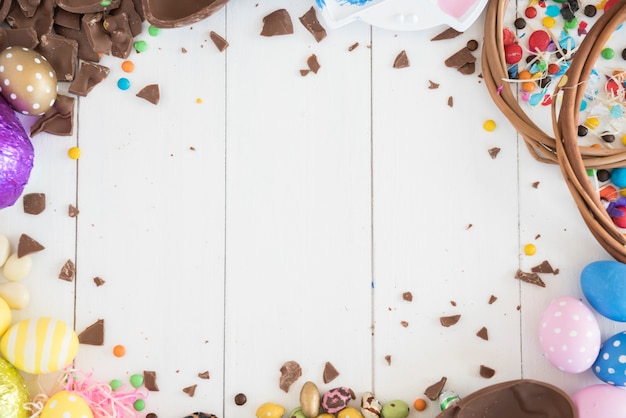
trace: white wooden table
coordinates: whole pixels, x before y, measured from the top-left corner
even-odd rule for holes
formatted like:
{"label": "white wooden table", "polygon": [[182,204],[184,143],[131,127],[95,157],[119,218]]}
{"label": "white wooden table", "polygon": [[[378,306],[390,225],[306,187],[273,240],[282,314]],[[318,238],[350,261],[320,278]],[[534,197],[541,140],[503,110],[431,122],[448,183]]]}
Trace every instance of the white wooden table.
{"label": "white wooden table", "polygon": [[[38,216],[23,214],[21,202],[0,212],[0,229],[14,244],[24,232],[47,247],[34,258],[34,271],[24,281],[33,298],[28,308],[15,314],[15,320],[39,316],[53,316],[73,324],[78,332],[99,319],[106,320],[105,346],[81,346],[76,365],[104,381],[150,370],[156,371],[159,392],[150,392],[145,412],[176,418],[200,410],[228,418],[251,417],[262,402],[276,402],[290,410],[297,405],[300,384],[311,379],[323,390],[348,385],[358,394],[373,390],[382,402],[400,398],[411,404],[430,385],[446,375],[449,387],[463,396],[489,384],[522,377],[548,381],[571,393],[598,381],[589,371],[573,377],[554,369],[541,355],[537,334],[539,317],[551,299],[566,295],[581,297],[578,274],[587,263],[609,257],[587,232],[557,168],[534,162],[511,126],[492,103],[478,74],[466,76],[442,63],[471,39],[482,41],[482,19],[458,39],[430,42],[442,28],[418,32],[395,32],[357,23],[330,32],[319,45],[297,19],[313,5],[309,0],[269,1],[236,0],[212,17],[189,27],[162,31],[158,37],[139,36],[148,42],[148,52],[130,55],[136,70],[128,76],[121,71],[119,58],[103,57],[112,74],[85,98],[79,98],[74,137],[35,136],[35,166],[26,192],[46,192],[48,208]],[[285,6],[294,21],[294,35],[267,38],[259,36],[264,15]],[[528,270],[546,259],[561,271],[542,288],[514,280],[516,269]],[[279,369],[286,360],[298,361],[304,374],[287,394],[278,389]],[[142,86],[158,82],[162,101],[156,106],[133,96]],[[78,270],[74,283],[57,279],[58,272],[67,258],[75,261]],[[231,43],[226,52],[219,52],[208,38],[212,29]],[[341,375],[326,386],[322,381],[322,370],[329,360]],[[299,75],[313,53],[322,65],[319,74]],[[401,50],[406,50],[411,67],[394,70],[392,61]],[[459,324],[444,329],[440,316],[462,314]],[[411,417],[435,417],[439,407],[432,402],[424,413],[411,412]],[[489,381],[477,374],[482,363],[497,371]],[[118,90],[115,82],[124,75],[133,83],[128,91]],[[79,146],[83,154],[77,162],[66,157],[71,146]],[[619,327],[602,320],[603,338],[612,335]],[[123,344],[128,354],[116,359],[111,348]],[[489,329],[488,342],[474,335],[483,325]],[[491,134],[481,127],[488,118],[498,123]],[[232,398],[245,392],[249,402],[238,407]],[[526,243],[536,244],[536,256],[523,255]],[[67,216],[68,203],[80,209],[77,219]],[[493,160],[487,149],[500,146],[501,153]],[[181,390],[197,383],[194,398]],[[92,280],[97,275],[107,282],[98,288]],[[414,297],[410,304],[401,297],[409,290]],[[429,90],[429,79],[441,85]],[[209,370],[208,381],[197,377]]]}

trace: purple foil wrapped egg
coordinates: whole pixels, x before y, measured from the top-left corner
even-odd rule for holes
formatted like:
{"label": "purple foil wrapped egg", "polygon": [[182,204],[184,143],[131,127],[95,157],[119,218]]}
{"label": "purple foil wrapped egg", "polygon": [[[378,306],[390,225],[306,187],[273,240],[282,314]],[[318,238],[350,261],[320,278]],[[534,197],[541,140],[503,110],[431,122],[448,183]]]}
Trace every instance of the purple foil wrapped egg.
{"label": "purple foil wrapped egg", "polygon": [[33,165],[34,155],[34,150],[31,142],[21,122],[13,110],[4,99],[0,97],[0,209],[12,206],[22,193],[25,186],[28,182]]}

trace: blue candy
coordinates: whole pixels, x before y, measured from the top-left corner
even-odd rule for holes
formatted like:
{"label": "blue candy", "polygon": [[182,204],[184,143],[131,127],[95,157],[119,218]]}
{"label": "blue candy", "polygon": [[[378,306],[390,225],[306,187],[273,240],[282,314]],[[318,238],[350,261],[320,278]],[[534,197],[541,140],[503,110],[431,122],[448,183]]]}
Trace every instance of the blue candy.
{"label": "blue candy", "polygon": [[602,315],[612,320],[622,322],[626,322],[626,264],[620,263],[616,261],[608,260],[606,261],[599,261],[588,264],[582,271],[580,280],[582,290],[586,298],[596,311]]}
{"label": "blue candy", "polygon": [[626,332],[621,332],[607,339],[602,345],[598,356],[592,367],[594,374],[603,381],[609,384],[617,386],[626,386]]}
{"label": "blue candy", "polygon": [[623,188],[626,187],[626,168],[619,167],[621,168],[616,168],[612,170],[611,175],[611,180],[614,185],[619,188]]}

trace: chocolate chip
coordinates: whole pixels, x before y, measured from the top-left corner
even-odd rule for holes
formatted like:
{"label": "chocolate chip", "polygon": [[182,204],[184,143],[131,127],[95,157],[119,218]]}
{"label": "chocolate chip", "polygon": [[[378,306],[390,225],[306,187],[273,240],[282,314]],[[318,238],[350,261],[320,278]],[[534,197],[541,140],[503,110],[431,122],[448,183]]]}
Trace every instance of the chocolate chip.
{"label": "chocolate chip", "polygon": [[211,39],[219,51],[222,52],[229,46],[229,43],[221,36],[212,30],[209,35]]}
{"label": "chocolate chip", "polygon": [[445,327],[449,327],[455,325],[460,320],[461,316],[462,315],[453,315],[451,316],[444,316],[440,317],[440,321],[441,325]]}
{"label": "chocolate chip", "polygon": [[24,213],[33,215],[37,215],[41,213],[45,210],[46,204],[46,195],[43,193],[31,193],[23,195],[23,207]]}
{"label": "chocolate chip", "polygon": [[280,369],[281,374],[279,384],[280,389],[287,393],[290,387],[302,374],[302,370],[300,366],[297,362],[293,361],[286,361]]}
{"label": "chocolate chip", "polygon": [[479,45],[478,41],[472,39],[467,42],[466,46],[470,51],[474,51],[478,49]]}
{"label": "chocolate chip", "polygon": [[488,379],[492,378],[495,374],[496,373],[495,370],[489,367],[482,365],[480,365],[480,368],[479,373],[481,377]]}
{"label": "chocolate chip", "polygon": [[596,176],[598,180],[598,181],[603,182],[608,181],[610,178],[610,173],[608,170],[604,169],[600,169],[596,171]]}
{"label": "chocolate chip", "polygon": [[41,251],[46,248],[45,247],[29,236],[25,234],[21,234],[18,243],[17,253],[17,257],[20,258],[26,255]]}
{"label": "chocolate chip", "polygon": [[75,274],[75,267],[74,263],[70,260],[68,259],[63,266],[58,276],[59,279],[71,282],[74,278]]}
{"label": "chocolate chip", "polygon": [[144,384],[145,388],[149,391],[159,391],[158,384],[157,386],[156,379],[156,372],[154,371],[145,371],[143,372],[144,380]]}
{"label": "chocolate chip", "polygon": [[590,17],[594,17],[597,13],[597,9],[595,5],[590,4],[585,6],[584,11],[585,16]]}
{"label": "chocolate chip", "polygon": [[323,381],[326,385],[332,381],[339,376],[339,373],[336,369],[330,362],[326,362],[325,365],[323,373]]}
{"label": "chocolate chip", "polygon": [[302,24],[313,36],[318,43],[326,37],[327,35],[326,31],[317,18],[316,12],[313,6],[306,13],[299,18],[299,19]]}
{"label": "chocolate chip", "polygon": [[488,331],[486,327],[482,327],[476,334],[478,337],[484,340],[488,340]]}
{"label": "chocolate chip", "polygon": [[388,365],[391,365],[392,358],[391,355],[386,355],[384,358]]}
{"label": "chocolate chip", "polygon": [[244,405],[247,401],[247,399],[246,395],[242,393],[237,393],[239,394],[235,395],[234,401],[236,405],[240,406]]}
{"label": "chocolate chip", "polygon": [[261,35],[268,37],[282,35],[293,34],[293,26],[290,15],[286,9],[280,9],[271,13],[263,18],[263,27]]}
{"label": "chocolate chip", "polygon": [[396,57],[393,64],[393,68],[398,69],[405,68],[410,66],[410,63],[407,55],[405,50],[402,50]]}
{"label": "chocolate chip", "polygon": [[427,388],[424,392],[424,395],[429,399],[433,401],[437,400],[445,385],[447,381],[447,379],[444,375],[438,382],[433,384]]}
{"label": "chocolate chip", "polygon": [[524,18],[523,18],[520,17],[515,20],[514,25],[517,29],[524,29],[526,26],[526,22]]}
{"label": "chocolate chip", "polygon": [[601,136],[604,142],[609,143],[613,143],[615,140],[615,135],[608,133],[603,133]]}
{"label": "chocolate chip", "polygon": [[70,204],[68,206],[68,216],[70,217],[74,217],[78,216],[79,212],[79,211],[74,205]]}
{"label": "chocolate chip", "polygon": [[184,388],[183,389],[182,391],[188,395],[189,397],[193,397],[195,395],[195,391],[197,387],[195,384]]}
{"label": "chocolate chip", "polygon": [[79,343],[89,345],[100,346],[104,345],[104,319],[98,319],[97,321],[86,328],[85,330],[78,334]]}

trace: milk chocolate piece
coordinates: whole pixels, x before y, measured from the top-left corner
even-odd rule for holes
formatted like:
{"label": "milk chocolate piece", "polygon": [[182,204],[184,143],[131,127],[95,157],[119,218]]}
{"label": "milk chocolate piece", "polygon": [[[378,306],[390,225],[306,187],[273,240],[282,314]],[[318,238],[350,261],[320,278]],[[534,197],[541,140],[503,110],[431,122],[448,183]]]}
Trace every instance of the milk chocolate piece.
{"label": "milk chocolate piece", "polygon": [[154,371],[145,371],[143,372],[144,380],[144,384],[145,388],[149,391],[159,391],[158,384],[157,386],[156,379],[156,372]]}
{"label": "milk chocolate piece", "polygon": [[469,49],[465,47],[460,50],[448,58],[444,62],[447,67],[455,68],[459,68],[469,63],[475,63],[476,59]]}
{"label": "milk chocolate piece", "polygon": [[451,39],[456,37],[462,34],[464,32],[460,32],[452,28],[448,28],[431,39],[431,41],[435,41]]}
{"label": "milk chocolate piece", "polygon": [[80,30],[80,22],[81,18],[80,14],[73,13],[65,10],[57,6],[54,13],[54,24],[60,26],[75,30]]}
{"label": "milk chocolate piece", "polygon": [[96,286],[99,287],[105,284],[106,282],[102,278],[98,277],[94,277],[93,280]]}
{"label": "milk chocolate piece", "polygon": [[25,234],[21,234],[18,243],[17,253],[17,257],[20,258],[26,255],[41,251],[46,248],[35,240],[29,236]]}
{"label": "milk chocolate piece", "polygon": [[160,97],[160,93],[158,84],[152,84],[146,86],[139,91],[136,95],[138,97],[146,100],[155,105],[159,103]]}
{"label": "milk chocolate piece", "polygon": [[263,27],[261,35],[268,37],[282,35],[293,34],[293,26],[291,18],[287,10],[285,9],[278,9],[263,18]]}
{"label": "milk chocolate piece", "polygon": [[533,272],[523,272],[522,270],[518,269],[515,274],[515,278],[525,282],[528,283],[536,285],[542,287],[546,287],[545,283],[542,280],[537,273]]}
{"label": "milk chocolate piece", "polygon": [[302,375],[302,371],[300,366],[297,362],[293,361],[286,361],[280,369],[281,374],[279,384],[280,389],[287,393],[291,385]]}
{"label": "milk chocolate piece", "polygon": [[432,81],[433,80],[429,80],[429,84],[428,88],[431,89],[438,89],[440,86],[441,85],[437,83]]}
{"label": "milk chocolate piece", "polygon": [[396,57],[393,64],[393,68],[399,69],[409,67],[410,63],[407,55],[405,50],[402,50]]}
{"label": "milk chocolate piece", "polygon": [[486,327],[482,327],[476,334],[478,337],[484,340],[488,340],[489,339],[488,335],[488,331]]}
{"label": "milk chocolate piece", "polygon": [[36,11],[38,6],[39,6],[40,0],[17,0],[17,2],[20,8],[26,17],[30,17],[34,16],[35,12]]}
{"label": "milk chocolate piece", "polygon": [[312,5],[311,8],[303,15],[299,19],[302,24],[313,36],[318,43],[322,41],[327,35],[325,28],[321,25],[317,17],[316,12]]}
{"label": "milk chocolate piece", "polygon": [[566,393],[560,389],[547,383],[532,380],[522,379],[496,384],[479,390],[461,399],[456,403],[438,415],[437,418],[468,418],[472,417],[491,418],[527,418],[548,417],[571,418],[577,417],[577,411],[572,401]]}
{"label": "milk chocolate piece", "polygon": [[170,28],[179,27],[191,24],[204,19],[220,10],[229,0],[180,0],[176,1],[166,0],[142,0],[143,13],[146,20],[153,25],[160,28]]}
{"label": "milk chocolate piece", "polygon": [[205,372],[198,373],[198,377],[201,379],[210,379],[210,375],[209,371],[203,371]]}
{"label": "milk chocolate piece", "polygon": [[475,71],[475,62],[469,62],[459,67],[458,70],[461,73],[465,75],[470,75],[474,73]]}
{"label": "milk chocolate piece", "polygon": [[74,217],[78,216],[79,212],[79,211],[74,205],[70,204],[68,206],[68,216],[70,217]]}
{"label": "milk chocolate piece", "polygon": [[301,76],[303,76],[303,77],[309,74],[312,71],[309,69],[303,69],[299,70]]}
{"label": "milk chocolate piece", "polygon": [[403,321],[400,322],[401,326],[405,327],[405,328],[409,326],[409,325],[408,321],[403,320]]}
{"label": "milk chocolate piece", "polygon": [[497,297],[495,295],[491,295],[489,299],[488,304],[490,304],[490,305],[496,302],[494,301],[497,301]]}
{"label": "milk chocolate piece", "polygon": [[448,101],[447,99],[447,104],[449,107],[453,107],[454,105],[454,101],[453,96],[449,96]]}
{"label": "milk chocolate piece", "polygon": [[440,317],[440,321],[441,325],[445,327],[449,327],[455,325],[460,320],[461,316],[462,315],[453,315],[451,316],[444,316]]}
{"label": "milk chocolate piece", "polygon": [[319,70],[321,66],[320,65],[315,54],[313,54],[307,58],[307,64],[312,72],[316,74]]}
{"label": "milk chocolate piece", "polygon": [[413,300],[413,296],[411,292],[407,291],[402,294],[403,301],[404,300],[408,302],[412,302]]}
{"label": "milk chocolate piece", "polygon": [[61,8],[67,11],[74,13],[78,13],[83,14],[101,12],[118,8],[120,4],[120,0],[111,0],[109,5],[104,6],[106,3],[101,0],[57,0],[57,5]]}
{"label": "milk chocolate piece", "polygon": [[223,52],[229,45],[227,41],[221,36],[212,30],[209,35],[211,39],[220,52]]}
{"label": "milk chocolate piece", "polygon": [[553,275],[555,271],[552,267],[548,260],[543,260],[540,264],[535,266],[531,268],[531,272],[540,273],[553,273]]}
{"label": "milk chocolate piece", "polygon": [[[56,33],[67,38],[76,40],[78,43],[78,57],[82,60],[93,62],[100,62],[100,56],[93,48],[88,38],[86,30],[76,30],[61,26],[55,25],[54,29]],[[84,25],[81,21],[81,25],[84,26]]]}
{"label": "milk chocolate piece", "polygon": [[489,154],[492,159],[495,159],[501,150],[501,148],[497,147],[492,147],[494,148],[490,148],[488,151]]}
{"label": "milk chocolate piece", "polygon": [[389,366],[390,364],[391,366],[392,357],[391,355],[385,355],[385,360]]}
{"label": "milk chocolate piece", "polygon": [[120,6],[110,12],[110,15],[115,16],[123,13],[126,15],[128,24],[130,28],[132,36],[134,37],[138,35],[142,32],[142,17],[137,10],[133,0],[121,0]]}
{"label": "milk chocolate piece", "polygon": [[348,51],[351,52],[356,49],[359,45],[358,41],[357,43],[356,41],[355,43],[351,45],[348,47]]}
{"label": "milk chocolate piece", "polygon": [[10,29],[6,29],[0,28],[0,51],[10,46],[19,46],[34,49],[39,43],[36,31],[32,28]]}
{"label": "milk chocolate piece", "polygon": [[332,381],[339,376],[339,373],[336,369],[330,362],[326,362],[325,365],[323,373],[323,381],[326,385]]}
{"label": "milk chocolate piece", "polygon": [[187,394],[189,397],[193,397],[195,395],[195,391],[197,387],[198,386],[194,384],[194,385],[183,388],[183,392]]}
{"label": "milk chocolate piece", "polygon": [[46,195],[43,193],[31,193],[23,195],[23,207],[24,213],[33,215],[37,215],[41,213],[45,210],[46,204]]}
{"label": "milk chocolate piece", "polygon": [[60,35],[50,33],[42,36],[37,51],[43,55],[49,62],[52,66],[56,73],[58,81],[73,81],[77,65],[78,51],[78,41],[66,38]]}
{"label": "milk chocolate piece", "polygon": [[104,345],[104,319],[98,319],[97,321],[89,326],[78,335],[79,343],[89,345],[100,346]]}
{"label": "milk chocolate piece", "polygon": [[11,28],[32,28],[36,31],[38,39],[52,30],[54,12],[55,0],[42,0],[36,10],[35,14],[31,17],[27,17],[17,3],[18,2],[14,2],[7,16],[6,21]]}
{"label": "milk chocolate piece", "polygon": [[492,378],[495,374],[496,373],[495,370],[489,367],[484,365],[480,365],[479,373],[481,377],[488,379]]}
{"label": "milk chocolate piece", "polygon": [[103,27],[109,34],[111,42],[111,54],[116,57],[124,59],[128,57],[132,51],[134,39],[125,13],[121,13],[114,15],[109,15],[103,19]]}
{"label": "milk chocolate piece", "polygon": [[12,5],[12,0],[0,0],[0,22],[4,21],[8,14]]}
{"label": "milk chocolate piece", "polygon": [[[44,132],[60,136],[71,136],[73,132],[74,106],[75,98],[58,94],[53,106],[35,121],[30,130],[31,137],[39,133]],[[78,214],[78,210],[74,207],[75,215],[70,209],[69,216],[75,216]]]}
{"label": "milk chocolate piece", "polygon": [[81,20],[82,22],[81,28],[85,31],[90,44],[94,51],[105,54],[111,54],[112,41],[109,35],[103,26],[103,13],[90,13],[83,16]]}
{"label": "milk chocolate piece", "polygon": [[531,186],[536,189],[539,187],[540,183],[539,181],[536,181],[532,183]]}
{"label": "milk chocolate piece", "polygon": [[447,379],[444,375],[438,382],[433,384],[427,388],[424,392],[424,395],[429,399],[433,401],[437,400],[445,385],[447,381]]}
{"label": "milk chocolate piece", "polygon": [[109,73],[109,68],[101,65],[87,62],[81,62],[81,65],[78,74],[75,79],[71,84],[68,92],[82,96],[86,96],[93,88],[107,77]]}
{"label": "milk chocolate piece", "polygon": [[63,266],[58,276],[59,279],[71,282],[74,279],[75,275],[75,265],[72,261],[68,259]]}

